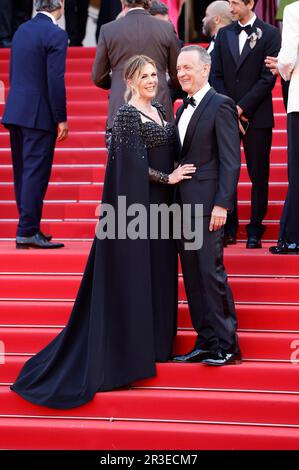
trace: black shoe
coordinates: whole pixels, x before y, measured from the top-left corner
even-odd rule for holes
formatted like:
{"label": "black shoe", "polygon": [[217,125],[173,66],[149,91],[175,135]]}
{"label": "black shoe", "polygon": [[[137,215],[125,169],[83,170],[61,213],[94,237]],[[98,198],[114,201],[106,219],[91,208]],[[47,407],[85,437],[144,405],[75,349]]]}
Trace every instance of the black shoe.
{"label": "black shoe", "polygon": [[255,249],[262,248],[262,244],[260,239],[255,236],[250,236],[247,241],[246,248],[251,249]]}
{"label": "black shoe", "polygon": [[3,40],[1,41],[0,42],[0,48],[11,48],[12,44],[13,43],[9,40]]}
{"label": "black shoe", "polygon": [[175,356],[171,359],[172,361],[177,362],[183,363],[187,362],[200,362],[204,359],[211,356],[212,352],[208,350],[198,349],[193,349],[193,350],[185,355]]}
{"label": "black shoe", "polygon": [[222,350],[221,350],[216,353],[213,354],[209,357],[200,362],[204,363],[203,364],[215,366],[231,365],[240,364],[242,361],[241,352],[239,351],[235,353],[228,353]]}
{"label": "black shoe", "polygon": [[40,249],[53,249],[60,248],[64,247],[64,244],[60,243],[53,243],[49,241],[39,232],[34,235],[35,236],[29,237],[23,237],[17,236],[16,239],[16,248],[19,249],[37,248]]}
{"label": "black shoe", "polygon": [[275,254],[299,254],[299,244],[297,243],[288,243],[284,241],[280,241],[282,242],[278,242],[277,246],[273,246],[269,248],[270,253]]}
{"label": "black shoe", "polygon": [[237,243],[236,236],[230,235],[224,235],[223,242],[224,247],[227,247],[229,245],[235,245]]}
{"label": "black shoe", "polygon": [[51,241],[52,239],[52,235],[48,234],[44,234],[44,233],[40,231],[39,233],[43,236],[41,237],[44,237],[47,241]]}

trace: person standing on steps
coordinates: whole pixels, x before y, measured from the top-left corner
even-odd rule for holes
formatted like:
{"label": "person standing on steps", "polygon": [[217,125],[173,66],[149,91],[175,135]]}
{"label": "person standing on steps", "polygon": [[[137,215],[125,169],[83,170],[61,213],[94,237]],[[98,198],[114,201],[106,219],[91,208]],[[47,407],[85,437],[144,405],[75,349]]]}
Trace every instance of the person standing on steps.
{"label": "person standing on steps", "polygon": [[299,227],[298,206],[299,184],[298,180],[299,172],[299,63],[299,2],[297,1],[285,7],[283,18],[282,46],[277,58],[273,57],[267,57],[266,62],[267,66],[275,73],[279,72],[283,79],[289,83],[289,88],[287,106],[287,127],[288,149],[288,190],[280,222],[280,227],[277,245],[269,248],[271,254],[299,254]]}
{"label": "person standing on steps", "polygon": [[10,79],[10,89],[2,121],[3,125],[9,129],[13,164],[15,194],[19,215],[19,220],[16,239],[16,248],[31,248],[50,249],[63,247],[63,243],[51,243],[51,235],[44,235],[40,230],[43,202],[50,177],[56,139],[60,142],[68,136],[68,129],[66,107],[66,93],[64,76],[68,38],[66,33],[57,25],[57,21],[64,13],[64,0],[35,0],[35,7],[38,13],[33,19],[20,26],[13,39],[11,54]]}
{"label": "person standing on steps", "polygon": [[[193,164],[180,165],[174,169],[178,148],[175,124],[166,121],[164,108],[155,100],[158,85],[156,65],[151,58],[142,55],[132,57],[124,67],[124,76],[127,84],[126,103],[118,111],[113,125],[111,146],[108,155],[101,207],[112,208],[114,213],[109,218],[103,209],[97,229],[74,305],[67,325],[49,344],[26,362],[11,389],[30,402],[49,407],[66,409],[82,405],[91,400],[96,393],[127,386],[137,380],[151,377],[156,374],[155,362],[166,362],[171,357],[174,337],[177,330],[177,308],[178,260],[176,242],[172,236],[163,237],[163,220],[153,220],[149,212],[154,205],[172,206],[175,185],[192,178],[196,169]],[[146,235],[129,237],[130,218],[126,219],[127,211],[132,205],[141,207],[147,212],[141,223]],[[156,226],[158,236],[152,237],[148,228],[148,220]],[[119,230],[105,234],[105,223],[115,226],[115,221]],[[119,197],[126,198],[125,208],[119,205]]]}
{"label": "person standing on steps", "polygon": [[[251,195],[251,211],[250,222],[246,225],[247,239],[247,248],[256,249],[262,246],[261,240],[266,227],[262,223],[267,212],[268,202],[268,187],[270,164],[270,154],[274,122],[272,98],[272,92],[276,79],[265,66],[264,61],[267,55],[276,56],[280,48],[280,34],[277,28],[260,20],[253,12],[254,0],[229,0],[230,10],[234,21],[231,25],[221,28],[217,36],[213,53],[211,76],[211,83],[215,90],[232,98],[236,102],[239,118],[239,127],[244,149],[247,167],[252,186]],[[225,243],[230,244],[235,244],[238,228],[237,197],[236,193],[233,210],[229,215],[225,228]]]}
{"label": "person standing on steps", "polygon": [[205,15],[203,19],[202,26],[203,33],[210,38],[210,42],[207,51],[211,56],[212,61],[213,59],[213,53],[216,39],[218,31],[223,27],[232,23],[232,19],[228,2],[224,0],[217,0],[209,4],[206,10]]}
{"label": "person standing on steps", "polygon": [[196,222],[196,206],[202,205],[203,209],[201,219],[203,230],[203,243],[201,248],[188,250],[184,238],[178,243],[184,281],[192,323],[197,335],[193,350],[184,355],[172,358],[176,362],[200,362],[207,365],[218,366],[239,363],[241,358],[237,334],[237,321],[234,302],[223,263],[223,227],[227,217],[227,213],[232,207],[240,171],[240,144],[236,106],[231,98],[218,94],[208,83],[210,70],[211,58],[206,49],[196,46],[187,46],[182,49],[178,57],[177,66],[178,79],[183,89],[188,95],[183,104],[178,110],[176,120],[181,146],[179,161],[182,165],[193,163],[197,169],[191,180],[183,181],[177,188],[177,197],[181,205],[190,204],[192,213],[192,233]]}

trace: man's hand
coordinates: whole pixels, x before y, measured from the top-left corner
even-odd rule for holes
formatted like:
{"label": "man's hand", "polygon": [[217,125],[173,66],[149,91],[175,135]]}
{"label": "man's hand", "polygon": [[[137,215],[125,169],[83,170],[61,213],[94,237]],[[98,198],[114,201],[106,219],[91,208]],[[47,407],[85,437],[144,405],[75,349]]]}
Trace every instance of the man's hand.
{"label": "man's hand", "polygon": [[243,110],[239,105],[237,105],[237,109],[239,120],[238,122],[239,126],[239,131],[244,135],[246,133],[242,125],[241,121],[246,122],[248,122],[248,118],[246,118],[243,114],[244,111]]}
{"label": "man's hand", "polygon": [[58,123],[58,134],[57,141],[60,142],[66,139],[68,135],[68,125],[67,120],[66,122]]}
{"label": "man's hand", "polygon": [[216,231],[220,229],[226,223],[227,217],[227,209],[224,208],[219,206],[215,205],[212,211],[210,223],[209,228],[210,231]]}
{"label": "man's hand", "polygon": [[270,69],[271,73],[274,75],[278,75],[279,73],[277,65],[278,63],[278,59],[277,57],[273,57],[267,56],[265,60],[265,64],[268,69]]}

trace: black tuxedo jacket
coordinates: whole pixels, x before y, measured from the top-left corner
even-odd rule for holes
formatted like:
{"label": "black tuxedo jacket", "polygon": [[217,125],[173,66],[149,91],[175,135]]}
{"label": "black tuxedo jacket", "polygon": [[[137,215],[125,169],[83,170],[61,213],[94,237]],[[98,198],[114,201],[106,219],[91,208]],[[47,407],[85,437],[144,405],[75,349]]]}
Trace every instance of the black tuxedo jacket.
{"label": "black tuxedo jacket", "polygon": [[[182,204],[203,204],[203,216],[210,215],[215,204],[228,209],[232,208],[240,170],[240,144],[237,113],[235,104],[228,96],[219,95],[212,87],[206,94],[196,109],[189,123],[182,148],[180,150],[180,164],[193,163],[197,168],[196,172],[190,180],[183,181],[178,185],[179,197]],[[177,112],[176,122],[177,125],[185,107],[181,106]]]}
{"label": "black tuxedo jacket", "polygon": [[264,22],[257,18],[253,25],[253,33],[258,27],[262,32],[262,37],[256,41],[255,45],[252,49],[248,38],[240,56],[239,51],[239,38],[235,31],[235,22],[225,27],[221,28],[218,32],[212,57],[212,65],[210,82],[217,92],[224,94],[230,97],[244,110],[244,114],[250,119],[250,126],[258,128],[268,128],[274,126],[274,122],[272,100],[271,92],[275,84],[276,77],[266,68],[264,61],[267,56],[277,56],[280,49],[281,40],[279,31],[276,27]]}

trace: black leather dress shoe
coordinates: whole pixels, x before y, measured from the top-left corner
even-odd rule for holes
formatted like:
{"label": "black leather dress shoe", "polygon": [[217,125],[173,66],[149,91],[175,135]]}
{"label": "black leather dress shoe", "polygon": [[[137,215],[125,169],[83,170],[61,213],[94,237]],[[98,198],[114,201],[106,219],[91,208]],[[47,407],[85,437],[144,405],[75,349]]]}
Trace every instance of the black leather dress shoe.
{"label": "black leather dress shoe", "polygon": [[49,241],[39,232],[34,235],[35,236],[29,237],[23,237],[17,236],[16,239],[16,248],[19,249],[37,248],[40,249],[55,249],[64,247],[64,244],[60,243],[53,243]]}
{"label": "black leather dress shoe", "polygon": [[297,243],[288,243],[284,241],[282,242],[278,242],[278,244],[269,248],[270,253],[275,254],[299,254],[299,244]]}
{"label": "black leather dress shoe", "polygon": [[227,247],[229,245],[235,245],[237,242],[236,237],[232,235],[224,235],[223,241],[224,247]]}
{"label": "black leather dress shoe", "polygon": [[247,241],[246,248],[251,249],[255,249],[262,248],[262,244],[260,239],[254,236],[250,236]]}
{"label": "black leather dress shoe", "polygon": [[48,241],[51,241],[52,239],[52,235],[48,234],[44,234],[44,233],[40,231],[39,233]]}
{"label": "black leather dress shoe", "polygon": [[13,43],[9,40],[3,40],[1,41],[0,42],[0,48],[11,48],[12,44]]}
{"label": "black leather dress shoe", "polygon": [[188,362],[186,363],[195,362],[200,362],[204,359],[211,356],[211,351],[207,350],[199,349],[195,349],[185,355],[175,356],[171,359],[172,361],[182,363]]}
{"label": "black leather dress shoe", "polygon": [[200,362],[203,364],[215,366],[232,365],[240,364],[242,361],[241,352],[239,351],[235,353],[228,353],[222,350],[221,350],[216,353],[213,354],[209,357]]}

